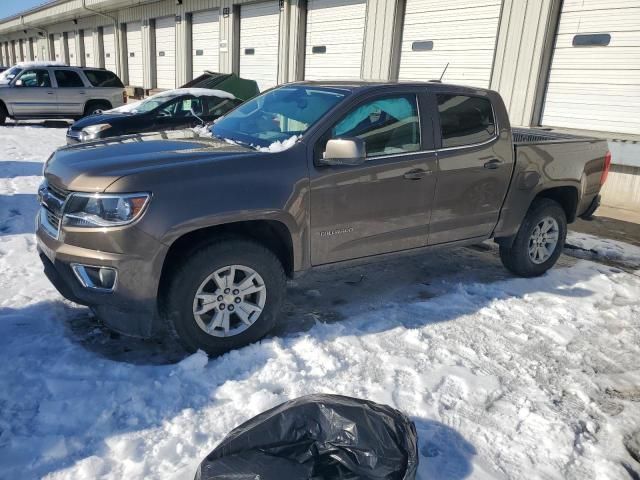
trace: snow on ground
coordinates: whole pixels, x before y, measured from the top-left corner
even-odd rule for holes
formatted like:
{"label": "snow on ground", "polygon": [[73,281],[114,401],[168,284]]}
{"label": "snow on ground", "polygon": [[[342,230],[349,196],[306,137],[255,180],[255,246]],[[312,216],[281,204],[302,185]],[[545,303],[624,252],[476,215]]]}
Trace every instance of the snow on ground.
{"label": "snow on ground", "polygon": [[[640,277],[609,266],[562,256],[558,267],[540,279],[515,279],[502,269],[490,244],[306,276],[289,284],[289,301],[276,335],[259,343],[211,360],[201,353],[183,359],[173,346],[157,340],[137,341],[110,335],[86,310],[63,301],[43,276],[31,232],[36,207],[35,196],[42,161],[64,140],[64,129],[0,127],[0,478],[95,479],[191,479],[200,460],[236,425],[276,404],[307,393],[328,392],[368,398],[401,409],[415,420],[420,438],[420,479],[507,478],[543,479],[630,478],[640,467],[625,450],[624,439],[640,429]],[[604,243],[595,238],[588,249],[599,249]]]}
{"label": "snow on ground", "polygon": [[576,247],[579,252],[575,253],[583,258],[590,258],[601,259],[618,262],[622,262],[631,267],[640,268],[640,247],[609,239],[603,239],[586,233],[568,232],[567,239],[567,244]]}

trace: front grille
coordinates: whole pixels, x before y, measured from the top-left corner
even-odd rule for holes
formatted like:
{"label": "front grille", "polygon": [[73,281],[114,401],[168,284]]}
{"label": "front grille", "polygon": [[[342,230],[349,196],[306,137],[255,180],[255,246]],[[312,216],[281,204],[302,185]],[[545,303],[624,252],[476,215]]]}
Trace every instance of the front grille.
{"label": "front grille", "polygon": [[60,216],[49,210],[43,207],[45,211],[46,215],[46,217],[51,226],[57,230],[59,229],[60,223]]}
{"label": "front grille", "polygon": [[55,186],[50,183],[47,183],[47,186],[48,190],[56,196],[60,198],[64,201],[69,194],[70,192],[61,188]]}
{"label": "front grille", "polygon": [[47,233],[52,237],[57,239],[60,232],[62,212],[65,201],[70,192],[45,182],[39,189],[38,194],[41,205],[39,217],[40,219],[40,224]]}

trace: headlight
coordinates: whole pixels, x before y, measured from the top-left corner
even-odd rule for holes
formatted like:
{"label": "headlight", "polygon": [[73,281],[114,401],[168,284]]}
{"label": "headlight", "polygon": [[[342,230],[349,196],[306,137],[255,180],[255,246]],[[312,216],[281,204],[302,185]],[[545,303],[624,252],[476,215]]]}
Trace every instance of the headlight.
{"label": "headlight", "polygon": [[98,138],[98,134],[103,131],[107,130],[111,128],[111,124],[97,124],[86,127],[81,130],[80,137],[80,141],[85,141],[94,139]]}
{"label": "headlight", "polygon": [[95,194],[73,193],[68,199],[64,210],[63,225],[78,227],[107,227],[127,225],[133,222],[142,215],[151,197],[148,193],[122,194]]}

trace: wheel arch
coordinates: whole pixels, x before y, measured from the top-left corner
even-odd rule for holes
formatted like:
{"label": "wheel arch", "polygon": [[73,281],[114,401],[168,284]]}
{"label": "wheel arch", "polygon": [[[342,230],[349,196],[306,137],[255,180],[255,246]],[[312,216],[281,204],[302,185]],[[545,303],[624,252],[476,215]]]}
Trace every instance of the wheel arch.
{"label": "wheel arch", "polygon": [[112,102],[106,99],[90,99],[85,102],[83,113],[86,114],[87,112],[89,107],[95,104],[97,104],[106,105],[110,110],[112,107]]}

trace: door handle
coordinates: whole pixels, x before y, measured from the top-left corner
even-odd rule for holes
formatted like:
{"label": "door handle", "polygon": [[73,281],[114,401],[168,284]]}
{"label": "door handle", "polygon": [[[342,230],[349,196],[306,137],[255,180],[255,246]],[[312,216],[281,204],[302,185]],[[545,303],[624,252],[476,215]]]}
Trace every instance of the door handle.
{"label": "door handle", "polygon": [[404,178],[410,180],[418,180],[423,178],[427,175],[433,173],[429,170],[419,169],[415,169],[407,172],[403,175]]}
{"label": "door handle", "polygon": [[48,95],[54,95],[54,92],[47,92]]}
{"label": "door handle", "polygon": [[499,168],[502,163],[503,162],[497,159],[493,159],[484,163],[484,168],[489,169],[495,169]]}

